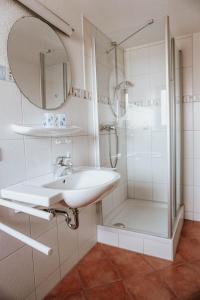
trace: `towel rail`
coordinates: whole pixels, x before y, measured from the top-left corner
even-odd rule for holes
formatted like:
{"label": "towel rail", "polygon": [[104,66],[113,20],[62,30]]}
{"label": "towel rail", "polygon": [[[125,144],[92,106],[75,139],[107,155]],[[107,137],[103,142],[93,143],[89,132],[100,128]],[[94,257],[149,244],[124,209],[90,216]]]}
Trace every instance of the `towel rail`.
{"label": "towel rail", "polygon": [[0,222],[0,230],[15,238],[19,240],[27,245],[28,245],[46,255],[51,255],[53,251],[52,248],[50,248],[47,246],[37,241],[22,233]]}
{"label": "towel rail", "polygon": [[54,216],[52,213],[41,210],[24,205],[20,204],[17,203],[9,200],[1,199],[0,197],[0,206],[2,206],[16,210],[31,215],[44,219],[48,221],[52,220]]}

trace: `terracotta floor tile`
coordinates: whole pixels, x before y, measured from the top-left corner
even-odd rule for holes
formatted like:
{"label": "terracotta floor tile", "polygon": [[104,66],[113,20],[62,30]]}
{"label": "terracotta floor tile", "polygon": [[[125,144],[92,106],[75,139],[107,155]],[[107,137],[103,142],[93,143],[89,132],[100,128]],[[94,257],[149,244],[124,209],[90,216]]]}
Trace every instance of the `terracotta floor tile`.
{"label": "terracotta floor tile", "polygon": [[84,296],[83,292],[77,292],[79,293],[75,293],[68,295],[70,294],[66,295],[68,294],[62,294],[62,295],[60,294],[56,296],[53,296],[55,297],[49,295],[49,296],[44,299],[47,300],[86,300],[85,296]]}
{"label": "terracotta floor tile", "polygon": [[119,280],[119,277],[117,272],[115,269],[113,264],[109,260],[105,259],[102,259],[97,262],[99,263],[94,263],[91,261],[83,261],[78,265],[78,269],[80,276],[82,282],[85,288],[90,288],[102,285],[111,283],[111,282]]}
{"label": "terracotta floor tile", "polygon": [[142,274],[146,274],[151,272],[154,270],[150,264],[142,257],[142,255],[133,252],[125,251],[122,253],[117,255],[113,255],[111,259],[116,266],[122,278],[126,278],[133,275],[134,273],[135,275]]}
{"label": "terracotta floor tile", "polygon": [[124,281],[124,284],[128,292],[133,296],[135,300],[176,300],[177,298],[164,282],[159,276],[158,272],[153,272],[153,273],[143,276],[133,276],[129,278]]}
{"label": "terracotta floor tile", "polygon": [[133,299],[129,296],[128,295],[123,285],[122,281],[118,281],[120,282],[115,282],[108,285],[91,289],[87,290],[85,290],[85,295],[87,300],[129,300]]}
{"label": "terracotta floor tile", "polygon": [[191,238],[195,238],[199,240],[200,240],[200,222],[196,222],[190,221],[185,220],[184,223],[181,234],[183,236],[181,237]]}
{"label": "terracotta floor tile", "polygon": [[98,260],[105,259],[107,258],[107,256],[101,245],[102,244],[97,243],[84,257],[82,260],[82,261],[87,262],[85,261],[89,262],[98,263]]}
{"label": "terracotta floor tile", "polygon": [[191,261],[190,265],[194,270],[200,274],[200,260],[192,262]]}
{"label": "terracotta floor tile", "polygon": [[[57,286],[53,289],[47,297],[46,299],[56,299],[56,297],[63,297],[67,295],[76,293],[81,291],[82,288],[80,278],[77,270],[72,270]],[[59,298],[61,299],[65,299],[65,298]]]}
{"label": "terracotta floor tile", "polygon": [[192,296],[199,292],[200,292],[200,278],[199,274],[186,264],[180,264],[180,265],[169,267],[165,269],[158,272],[163,279],[164,279],[166,283],[175,294],[178,297],[182,300]]}
{"label": "terracotta floor tile", "polygon": [[110,246],[101,244],[97,244],[93,248],[81,261],[78,266],[65,277],[45,299],[72,300],[176,300],[200,300],[200,222],[185,221],[175,261],[172,262],[140,254]]}
{"label": "terracotta floor tile", "polygon": [[159,270],[165,268],[169,266],[175,265],[181,263],[185,262],[184,261],[180,254],[177,254],[175,259],[174,261],[170,261],[168,260],[162,259],[155,257],[144,255],[143,257],[154,269],[155,270]]}
{"label": "terracotta floor tile", "polygon": [[177,251],[177,254],[180,254],[183,259],[187,261],[192,261],[200,259],[200,241],[199,241],[195,238],[185,238],[181,237],[181,239],[180,239]]}

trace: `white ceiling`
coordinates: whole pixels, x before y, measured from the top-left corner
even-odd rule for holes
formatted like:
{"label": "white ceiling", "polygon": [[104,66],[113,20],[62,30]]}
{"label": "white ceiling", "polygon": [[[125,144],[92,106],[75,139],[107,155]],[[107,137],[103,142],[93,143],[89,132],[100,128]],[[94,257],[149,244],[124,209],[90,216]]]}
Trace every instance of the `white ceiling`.
{"label": "white ceiling", "polygon": [[[178,36],[200,31],[200,0],[77,0],[73,1],[73,5],[77,10],[81,10],[87,18],[106,34],[113,40],[119,41],[137,29],[141,25],[151,18],[155,19],[157,25],[152,26],[152,30],[148,29],[148,34],[145,35],[155,40],[155,35],[161,34],[158,29],[160,27],[160,21],[164,16],[169,15],[170,17],[170,24],[172,33],[174,36]],[[132,45],[130,40],[125,46],[128,47]]]}

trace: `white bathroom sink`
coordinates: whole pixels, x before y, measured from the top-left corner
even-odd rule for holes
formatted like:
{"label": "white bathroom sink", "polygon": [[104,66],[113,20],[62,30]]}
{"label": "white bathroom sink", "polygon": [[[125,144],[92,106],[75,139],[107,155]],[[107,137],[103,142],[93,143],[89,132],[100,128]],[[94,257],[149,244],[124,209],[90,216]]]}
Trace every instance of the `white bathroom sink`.
{"label": "white bathroom sink", "polygon": [[98,201],[102,199],[103,197],[114,189],[118,183],[120,179],[120,174],[111,170],[101,169],[87,169],[83,170],[77,171],[60,179],[44,185],[45,188],[57,190],[62,193],[63,199],[69,207],[76,208],[82,207]]}
{"label": "white bathroom sink", "polygon": [[111,169],[101,168],[84,168],[76,168],[73,173],[57,179],[51,174],[34,178],[6,188],[1,190],[1,194],[4,198],[16,201],[18,201],[33,205],[47,207],[51,207],[62,200],[64,200],[67,206],[73,208],[77,208],[89,205],[90,204],[99,201],[113,190],[117,185],[120,179],[120,174]]}

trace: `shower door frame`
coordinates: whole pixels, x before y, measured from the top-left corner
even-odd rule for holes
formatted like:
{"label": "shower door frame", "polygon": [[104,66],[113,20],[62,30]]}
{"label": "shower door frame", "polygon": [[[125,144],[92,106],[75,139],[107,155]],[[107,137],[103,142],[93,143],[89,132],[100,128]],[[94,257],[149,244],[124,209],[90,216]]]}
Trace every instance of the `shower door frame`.
{"label": "shower door frame", "polygon": [[[176,106],[175,83],[175,68],[174,61],[175,63],[174,50],[175,43],[170,33],[170,27],[169,16],[165,16],[165,38],[166,60],[166,94],[168,106],[168,110],[167,112],[168,116],[167,135],[167,151],[168,177],[167,181],[168,191],[168,238],[172,238],[174,226],[178,213],[176,210],[176,181],[177,183],[176,176]],[[183,159],[182,142],[183,141],[182,134],[182,105],[180,110],[181,126],[181,146],[180,161],[180,172],[181,176],[180,181],[180,195],[181,201],[179,211],[183,205],[182,192],[182,163]],[[182,87],[180,87],[180,98],[182,102]],[[179,53],[180,66],[181,68],[181,53]],[[181,74],[178,75],[182,78]]]}

